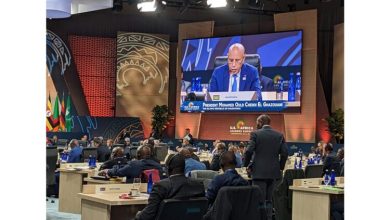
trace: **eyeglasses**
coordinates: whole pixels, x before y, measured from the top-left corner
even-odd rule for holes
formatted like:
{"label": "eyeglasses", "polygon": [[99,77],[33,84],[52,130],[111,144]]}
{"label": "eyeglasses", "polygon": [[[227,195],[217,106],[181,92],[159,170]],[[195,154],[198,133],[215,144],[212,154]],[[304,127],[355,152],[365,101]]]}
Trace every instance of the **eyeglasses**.
{"label": "eyeglasses", "polygon": [[228,63],[231,64],[233,63],[240,64],[243,62],[243,59],[228,59]]}

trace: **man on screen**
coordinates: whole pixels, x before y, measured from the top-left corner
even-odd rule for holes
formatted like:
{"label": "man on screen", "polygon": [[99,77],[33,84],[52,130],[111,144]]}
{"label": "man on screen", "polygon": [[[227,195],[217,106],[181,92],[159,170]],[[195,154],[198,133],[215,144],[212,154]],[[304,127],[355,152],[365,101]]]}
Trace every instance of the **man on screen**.
{"label": "man on screen", "polygon": [[239,43],[234,43],[236,44],[231,45],[228,52],[228,63],[219,67],[215,68],[210,81],[209,92],[227,92],[250,91],[256,91],[257,96],[259,101],[261,98],[261,92],[259,76],[258,71],[255,67],[249,64],[245,63],[245,49],[243,45]]}

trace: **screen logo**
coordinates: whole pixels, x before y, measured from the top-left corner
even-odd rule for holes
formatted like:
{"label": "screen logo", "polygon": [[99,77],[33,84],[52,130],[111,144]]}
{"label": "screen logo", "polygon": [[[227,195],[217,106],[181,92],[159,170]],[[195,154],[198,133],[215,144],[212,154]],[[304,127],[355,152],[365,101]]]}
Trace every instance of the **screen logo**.
{"label": "screen logo", "polygon": [[230,134],[239,135],[247,135],[254,130],[253,126],[247,126],[244,120],[239,120],[234,124],[236,125],[230,125],[229,128]]}

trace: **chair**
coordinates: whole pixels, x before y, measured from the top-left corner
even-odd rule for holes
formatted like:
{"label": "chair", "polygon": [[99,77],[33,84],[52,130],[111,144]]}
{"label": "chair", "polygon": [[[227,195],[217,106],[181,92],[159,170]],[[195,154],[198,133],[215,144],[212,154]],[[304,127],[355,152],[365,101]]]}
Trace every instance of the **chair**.
{"label": "chair", "polygon": [[150,169],[146,170],[143,170],[141,174],[141,182],[144,183],[148,183],[150,173],[151,175],[152,173],[152,179],[153,183],[159,182],[160,180],[160,175],[159,170],[155,169]]}
{"label": "chair", "polygon": [[46,150],[46,191],[47,189],[46,194],[49,197],[56,194],[55,193],[54,187],[55,185],[55,174],[57,159],[58,155],[57,150],[55,147],[47,147]]}
{"label": "chair", "polygon": [[308,165],[306,166],[304,171],[305,173],[305,178],[317,178],[322,177],[323,168],[323,164],[314,164],[312,165]]}
{"label": "chair", "polygon": [[133,158],[137,159],[137,151],[138,147],[136,146],[127,146],[124,150],[124,154],[125,154],[127,159],[130,160],[135,159]]}
{"label": "chair", "polygon": [[90,148],[83,148],[82,155],[82,160],[80,161],[85,161],[89,158],[90,154],[91,156],[95,156],[96,159],[97,157],[97,148],[93,147],[88,147]]}
{"label": "chair", "polygon": [[234,219],[257,220],[261,220],[265,217],[262,213],[262,205],[259,198],[263,197],[261,196],[262,192],[258,186],[254,185],[255,186],[228,186],[222,187],[219,191],[216,199],[213,205],[206,214],[203,219],[208,220],[227,220]]}
{"label": "chair", "polygon": [[167,199],[163,200],[161,204],[158,212],[155,219],[156,220],[201,220],[203,216],[207,211],[208,201],[204,196],[199,198],[192,198],[187,200],[173,199]]}
{"label": "chair", "polygon": [[155,147],[155,151],[156,159],[160,161],[164,161],[165,158],[168,153],[168,145],[165,143],[160,143],[159,145]]}
{"label": "chair", "polygon": [[194,170],[190,172],[191,178],[194,179],[198,180],[198,181],[203,183],[205,190],[207,190],[208,186],[211,182],[214,177],[218,175],[218,173],[217,171],[209,170]]}
{"label": "chair", "polygon": [[58,147],[66,147],[68,143],[68,139],[58,139],[57,146]]}
{"label": "chair", "polygon": [[88,144],[87,141],[82,140],[78,140],[80,146],[84,147],[82,148],[87,148],[88,145],[86,144]]}
{"label": "chair", "polygon": [[305,178],[304,170],[300,169],[289,169],[285,171],[282,181],[276,186],[276,187],[273,194],[273,203],[275,210],[275,219],[278,220],[290,220],[292,217],[292,192],[289,188],[289,186],[293,185],[293,180],[296,179],[301,179]]}

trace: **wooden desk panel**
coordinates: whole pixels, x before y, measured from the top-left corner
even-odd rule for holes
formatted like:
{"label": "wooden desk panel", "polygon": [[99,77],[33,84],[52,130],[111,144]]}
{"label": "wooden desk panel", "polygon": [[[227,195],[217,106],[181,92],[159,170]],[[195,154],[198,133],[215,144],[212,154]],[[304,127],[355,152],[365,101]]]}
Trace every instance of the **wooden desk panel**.
{"label": "wooden desk panel", "polygon": [[290,186],[289,188],[293,191],[292,220],[314,220],[312,219],[321,220],[330,220],[330,200],[332,195],[343,195],[345,190],[332,190],[320,188],[320,186],[315,187],[303,186]]}
{"label": "wooden desk panel", "polygon": [[126,220],[133,219],[138,211],[140,211],[147,205],[148,201],[148,194],[140,194],[144,196],[128,199],[120,199],[119,196],[123,193],[105,193],[91,194],[79,193],[78,195],[81,199],[81,220]]}
{"label": "wooden desk panel", "polygon": [[83,172],[76,172],[60,171],[60,175],[59,198],[59,211],[62,212],[67,212],[71,213],[80,214],[81,212],[81,200],[77,196],[78,193],[82,192],[83,178],[87,176],[87,173]]}

